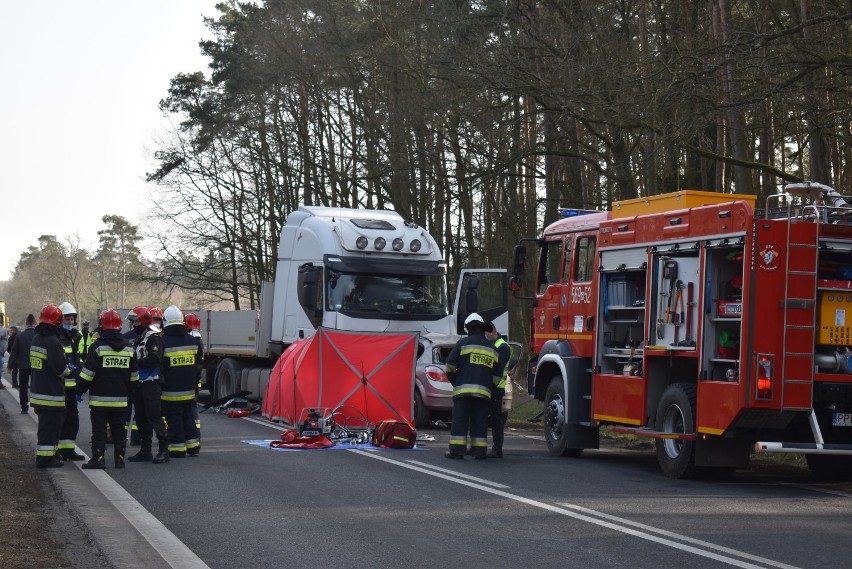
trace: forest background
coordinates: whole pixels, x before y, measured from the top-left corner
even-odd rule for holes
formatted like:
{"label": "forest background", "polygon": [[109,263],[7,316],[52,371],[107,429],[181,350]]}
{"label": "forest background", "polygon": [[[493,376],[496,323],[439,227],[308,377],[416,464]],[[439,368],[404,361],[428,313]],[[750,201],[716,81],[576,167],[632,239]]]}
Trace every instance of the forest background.
{"label": "forest background", "polygon": [[[786,183],[808,179],[829,185],[848,195],[852,172],[852,0],[620,0],[601,2],[570,0],[271,0],[262,2],[223,2],[206,22],[214,39],[199,43],[210,67],[176,75],[159,106],[177,125],[154,142],[158,167],[146,176],[151,185],[151,223],[139,228],[119,215],[104,216],[98,250],[85,250],[76,235],[45,235],[21,255],[11,280],[0,284],[13,323],[47,303],[69,300],[84,317],[94,318],[96,307],[178,303],[183,306],[258,309],[260,284],[273,279],[279,233],[288,213],[302,205],[394,209],[434,235],[448,260],[451,289],[462,266],[508,267],[513,246],[558,218],[559,208],[606,209],[613,201],[688,189],[759,195],[759,203]],[[528,320],[523,303],[514,303],[512,337],[523,338]],[[157,244],[150,257],[139,250],[144,238]]]}

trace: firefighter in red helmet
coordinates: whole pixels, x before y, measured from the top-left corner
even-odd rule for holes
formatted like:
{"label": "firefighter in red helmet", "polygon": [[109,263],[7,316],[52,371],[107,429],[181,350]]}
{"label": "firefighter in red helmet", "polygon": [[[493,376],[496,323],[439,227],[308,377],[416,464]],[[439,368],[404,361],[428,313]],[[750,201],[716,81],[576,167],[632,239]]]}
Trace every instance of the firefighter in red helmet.
{"label": "firefighter in red helmet", "polygon": [[63,323],[63,312],[55,303],[44,306],[39,315],[39,323],[36,327],[29,353],[31,367],[30,405],[37,410],[38,418],[36,461],[36,468],[53,468],[63,466],[63,461],[58,454],[60,434],[65,418],[66,408],[65,380],[73,373],[67,362],[66,355],[58,336]]}
{"label": "firefighter in red helmet", "polygon": [[78,381],[78,393],[89,391],[89,403],[92,428],[92,458],[81,467],[87,469],[105,469],[105,455],[108,426],[111,433],[114,447],[114,464],[116,468],[125,468],[126,432],[124,422],[128,395],[132,381],[136,382],[138,378],[135,354],[133,348],[120,332],[122,325],[121,316],[114,310],[109,309],[102,312],[99,318],[100,334],[88,353]]}

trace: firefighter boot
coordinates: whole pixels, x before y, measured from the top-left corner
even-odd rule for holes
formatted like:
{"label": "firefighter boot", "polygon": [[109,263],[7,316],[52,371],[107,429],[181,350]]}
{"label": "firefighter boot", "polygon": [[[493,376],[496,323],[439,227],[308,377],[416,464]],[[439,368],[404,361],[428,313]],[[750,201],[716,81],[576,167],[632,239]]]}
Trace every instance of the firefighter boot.
{"label": "firefighter boot", "polygon": [[154,459],[152,452],[152,446],[150,441],[146,442],[142,441],[140,450],[136,454],[127,458],[128,462],[150,462]]}
{"label": "firefighter boot", "polygon": [[82,469],[105,469],[105,443],[92,444],[92,458],[87,462],[82,465]]}
{"label": "firefighter boot", "polygon": [[118,441],[114,443],[114,464],[117,469],[125,468],[126,441]]}
{"label": "firefighter boot", "polygon": [[44,456],[38,456],[36,459],[36,468],[58,468],[64,466],[64,461],[57,455],[53,455],[48,457]]}
{"label": "firefighter boot", "polygon": [[169,462],[170,458],[168,448],[168,444],[165,442],[159,442],[158,453],[153,459],[153,464],[160,464]]}
{"label": "firefighter boot", "polygon": [[492,449],[488,452],[487,457],[490,458],[503,458],[502,447],[492,446]]}
{"label": "firefighter boot", "polygon": [[85,460],[85,456],[76,452],[76,448],[64,448],[59,451],[59,454],[63,460],[68,461],[80,461]]}

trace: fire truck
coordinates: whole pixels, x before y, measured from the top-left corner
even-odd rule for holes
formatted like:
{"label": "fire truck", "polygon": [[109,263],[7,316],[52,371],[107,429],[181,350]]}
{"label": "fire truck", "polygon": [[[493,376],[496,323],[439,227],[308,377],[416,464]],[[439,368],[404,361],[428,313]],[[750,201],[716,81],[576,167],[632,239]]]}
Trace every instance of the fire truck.
{"label": "fire truck", "polygon": [[[763,210],[755,210],[756,197],[691,190],[613,203],[612,212],[563,211],[563,217],[544,229],[539,239],[523,239],[514,252],[511,287],[516,298],[531,300],[529,394],[544,403],[543,421],[546,444],[554,455],[577,457],[586,449],[599,448],[599,427],[654,439],[661,472],[672,478],[720,476],[748,466],[752,450],[803,453],[813,473],[824,476],[852,476],[852,341],[850,337],[852,296],[852,202],[828,186],[809,182],[787,185],[782,193],[769,197]],[[523,297],[521,275],[536,256],[533,292]],[[530,241],[537,251],[528,255]]]}

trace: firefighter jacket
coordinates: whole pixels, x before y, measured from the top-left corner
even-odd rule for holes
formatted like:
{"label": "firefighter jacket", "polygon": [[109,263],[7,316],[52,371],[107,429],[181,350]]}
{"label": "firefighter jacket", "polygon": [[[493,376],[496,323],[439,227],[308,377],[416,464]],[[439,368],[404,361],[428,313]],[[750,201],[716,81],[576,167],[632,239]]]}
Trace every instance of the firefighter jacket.
{"label": "firefighter jacket", "polygon": [[65,352],[58,338],[58,330],[54,325],[41,323],[36,327],[30,349],[30,366],[31,370],[30,397],[30,404],[37,409],[63,409],[65,405],[65,387],[67,378],[71,376],[71,370],[67,365]]}
{"label": "firefighter jacket", "polygon": [[491,398],[492,387],[500,381],[503,371],[498,365],[499,357],[493,342],[486,338],[484,333],[480,332],[460,339],[448,357],[446,365],[446,373],[454,387],[452,397],[454,399],[467,396],[487,399]]}
{"label": "firefighter jacket", "polygon": [[67,363],[72,367],[72,373],[65,378],[65,389],[71,391],[76,390],[76,381],[79,371],[82,366],[82,362],[78,351],[78,347],[81,336],[80,332],[75,328],[68,330],[63,328],[58,331],[58,338],[66,355]]}
{"label": "firefighter jacket", "polygon": [[94,335],[86,329],[80,332],[80,339],[79,339],[77,351],[79,355],[81,362],[85,362],[87,358],[89,350],[93,344],[95,340]]}
{"label": "firefighter jacket", "polygon": [[92,345],[77,383],[79,392],[89,391],[89,407],[107,409],[126,408],[131,383],[138,381],[138,375],[134,350],[118,331],[106,329]]}
{"label": "firefighter jacket", "polygon": [[196,338],[190,335],[182,324],[166,326],[163,338],[163,361],[161,370],[164,380],[161,401],[176,402],[190,401],[195,398],[197,378],[203,355],[201,345]]}
{"label": "firefighter jacket", "polygon": [[162,344],[162,340],[159,334],[150,328],[135,327],[136,337],[133,341],[133,348],[135,353],[140,382],[149,381],[157,381],[162,383],[160,372],[163,351]]}
{"label": "firefighter jacket", "polygon": [[504,395],[507,378],[507,370],[511,354],[511,350],[507,342],[501,337],[499,337],[495,340],[494,345],[498,353],[499,360],[498,365],[498,369],[501,370],[500,380],[493,384],[497,390],[501,390]]}

